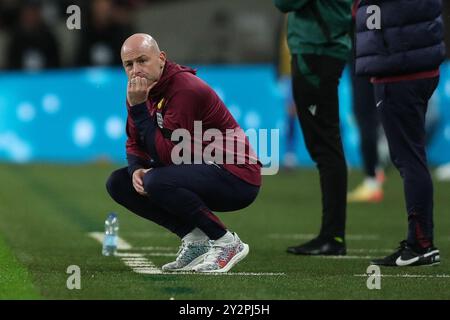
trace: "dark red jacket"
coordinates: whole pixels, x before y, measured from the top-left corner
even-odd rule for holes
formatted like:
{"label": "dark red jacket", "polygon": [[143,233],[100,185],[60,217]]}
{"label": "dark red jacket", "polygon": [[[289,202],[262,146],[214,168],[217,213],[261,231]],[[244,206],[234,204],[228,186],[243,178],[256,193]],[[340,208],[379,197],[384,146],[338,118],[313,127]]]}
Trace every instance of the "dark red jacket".
{"label": "dark red jacket", "polygon": [[[224,141],[201,141],[201,152],[213,142],[217,150],[223,148],[224,163],[228,152],[235,161],[231,164],[223,163],[223,167],[232,174],[253,185],[261,185],[261,166],[240,127],[224,104],[214,91],[203,81],[195,75],[195,70],[167,61],[161,77],[157,84],[151,89],[147,102],[136,106],[128,106],[126,150],[130,173],[139,168],[173,165],[171,154],[176,142],[171,141],[170,134],[174,129],[185,128],[194,138],[194,121],[202,121],[202,134],[208,129],[217,129],[222,133],[225,139],[230,136],[225,135],[226,131],[233,129],[239,133],[245,147],[240,155],[235,148],[229,149]],[[163,117],[162,128],[157,124],[158,113]],[[239,155],[245,161],[235,162]],[[194,158],[194,149],[192,146],[191,151],[192,160]]]}

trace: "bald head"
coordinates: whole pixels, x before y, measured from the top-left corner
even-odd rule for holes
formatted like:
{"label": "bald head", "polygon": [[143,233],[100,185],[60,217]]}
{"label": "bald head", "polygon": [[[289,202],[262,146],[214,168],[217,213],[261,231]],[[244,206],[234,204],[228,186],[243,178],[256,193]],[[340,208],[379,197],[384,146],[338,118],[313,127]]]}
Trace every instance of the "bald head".
{"label": "bald head", "polygon": [[141,33],[137,33],[127,38],[124,42],[121,49],[121,57],[125,53],[132,51],[145,51],[158,54],[160,53],[159,47],[156,41],[153,37],[148,34]]}
{"label": "bald head", "polygon": [[121,50],[121,56],[122,62],[129,79],[137,76],[147,78],[152,83],[158,81],[162,73],[166,60],[166,56],[164,52],[160,50],[158,45],[154,38],[148,34],[140,33],[132,35],[124,41]]}

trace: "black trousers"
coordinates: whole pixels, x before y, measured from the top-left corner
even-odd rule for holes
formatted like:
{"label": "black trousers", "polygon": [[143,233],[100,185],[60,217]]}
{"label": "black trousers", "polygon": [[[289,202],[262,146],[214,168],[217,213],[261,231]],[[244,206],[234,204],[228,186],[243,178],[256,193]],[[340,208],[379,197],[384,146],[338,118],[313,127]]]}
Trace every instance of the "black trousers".
{"label": "black trousers", "polygon": [[322,196],[322,223],[320,236],[329,238],[336,237],[345,237],[347,179],[347,168],[341,139],[340,128],[338,98],[338,84],[346,61],[327,56],[311,55],[293,55],[292,60],[293,88],[294,99],[297,107],[298,115],[306,146],[311,157],[316,164],[319,171]]}
{"label": "black trousers", "polygon": [[433,186],[431,177],[427,164],[425,137],[425,117],[428,106],[428,102],[437,86],[439,81],[439,77],[434,78],[388,83],[374,84],[375,94],[382,123],[388,143],[391,159],[393,163],[399,171],[403,180],[405,200],[408,217],[408,233],[407,240],[409,244],[427,247],[433,243]]}
{"label": "black trousers", "polygon": [[176,234],[181,238],[197,227],[203,231],[209,238],[215,240],[226,234],[226,227],[211,211],[235,211],[246,207],[253,202],[259,191],[259,187],[249,184],[230,173],[220,166],[213,164],[186,164],[154,168],[144,176],[144,188],[149,196],[142,196],[135,191],[127,167],[114,171],[109,178],[106,184],[107,191],[114,200],[132,212],[144,218],[152,221],[162,226]]}

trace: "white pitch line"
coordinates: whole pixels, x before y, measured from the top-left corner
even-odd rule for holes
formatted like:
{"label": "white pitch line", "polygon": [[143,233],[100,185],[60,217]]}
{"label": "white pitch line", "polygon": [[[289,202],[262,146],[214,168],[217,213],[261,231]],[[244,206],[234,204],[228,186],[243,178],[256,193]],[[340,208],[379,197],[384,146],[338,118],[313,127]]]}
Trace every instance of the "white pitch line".
{"label": "white pitch line", "polygon": [[[153,256],[160,257],[158,256],[168,257],[172,257],[178,255],[173,250],[176,248],[172,247],[143,247],[137,248],[133,247],[132,250],[135,251],[141,251],[139,250],[146,251],[151,251],[149,252],[143,252],[142,254],[145,256]],[[347,249],[347,252],[354,253],[388,253],[393,251],[393,249]],[[158,251],[158,248],[165,248],[161,250],[173,251],[171,252],[151,252],[154,251],[150,248],[156,248],[153,250]],[[134,254],[138,254],[139,256],[140,253],[132,253]],[[128,254],[126,253],[118,253],[121,254]]]}
{"label": "white pitch line", "polygon": [[124,264],[131,268],[134,272],[135,271],[142,269],[145,269],[152,270],[153,273],[156,274],[162,273],[162,271],[157,267],[153,264],[146,262],[148,263],[138,263],[128,262],[124,262]]}
{"label": "white pitch line", "polygon": [[120,257],[141,257],[142,255],[141,253],[137,253],[123,252],[117,252],[115,255],[115,256]]}
{"label": "white pitch line", "polygon": [[156,267],[132,267],[133,272],[141,274],[151,274],[153,275],[158,274],[162,274],[164,273],[163,271]]}
{"label": "white pitch line", "polygon": [[[274,239],[284,239],[303,240],[309,240],[314,238],[318,235],[312,234],[269,234],[268,237]],[[360,234],[348,234],[350,235],[346,235],[346,239],[349,240],[377,240],[380,238],[379,235],[371,234],[364,235]]]}
{"label": "white pitch line", "polygon": [[393,249],[366,249],[363,248],[359,249],[347,249],[347,252],[358,253],[368,253],[366,252],[375,253],[379,252],[382,253],[389,253],[395,250]]}
{"label": "white pitch line", "polygon": [[[236,273],[215,273],[212,275],[235,276],[274,276],[284,276],[287,274],[283,273],[264,273],[246,272],[240,272]],[[207,276],[207,273],[206,274]]]}
{"label": "white pitch line", "polygon": [[[131,268],[134,272],[144,274],[159,274],[163,273],[162,270],[157,267],[149,260],[145,258],[143,254],[137,253],[129,253],[117,252],[116,254],[122,261],[127,266]],[[128,250],[133,249],[131,245],[123,239],[119,237],[118,240],[118,249],[123,250]],[[101,232],[90,232],[89,236],[101,243],[103,243],[104,234]]]}
{"label": "white pitch line", "polygon": [[124,261],[131,263],[146,263],[147,261],[147,259],[142,256],[143,257],[129,258],[120,258]]}
{"label": "white pitch line", "polygon": [[158,253],[154,252],[156,253],[146,253],[145,256],[149,256],[160,257],[158,256],[167,257],[175,257],[178,255],[175,253]]}
{"label": "white pitch line", "polygon": [[138,250],[147,251],[175,251],[179,248],[174,247],[170,247],[156,246],[147,246],[145,247],[133,247],[133,250],[140,251]]}
{"label": "white pitch line", "polygon": [[[126,252],[118,252],[117,251],[116,256],[127,256],[129,255],[134,256],[138,255],[147,256],[161,257],[159,256],[166,257],[176,257],[177,255],[177,253],[173,252],[172,253],[164,252],[146,252],[142,253],[132,252],[134,253]],[[136,248],[131,249],[134,251],[135,249]]]}
{"label": "white pitch line", "polygon": [[[132,248],[132,246],[122,238],[118,237],[117,249],[120,250],[128,250]],[[104,235],[104,233],[100,232],[91,232],[90,231],[89,236],[93,238],[101,243],[103,243]]]}
{"label": "white pitch line", "polygon": [[175,236],[170,233],[164,232],[158,232],[147,231],[143,232],[127,232],[122,234],[128,236],[130,236],[136,238],[147,238],[151,237],[164,238],[170,238]]}
{"label": "white pitch line", "polygon": [[310,257],[318,259],[331,259],[340,260],[363,259],[372,259],[375,257],[371,256],[366,256],[348,255],[343,256],[321,255],[316,255],[318,256],[313,255],[312,256],[308,256]]}
{"label": "white pitch line", "polygon": [[158,274],[163,272],[158,268],[151,262],[147,260],[147,261],[139,263],[138,264],[131,261],[128,261],[122,260],[125,264],[125,265],[129,266],[132,270],[139,273],[138,271],[143,270],[151,271],[154,274]]}
{"label": "white pitch line", "polygon": [[134,272],[138,273],[151,274],[159,274],[163,273],[162,270],[155,266],[151,261],[147,259],[142,255],[134,257],[122,257],[121,259],[124,263],[126,265],[131,268]]}
{"label": "white pitch line", "polygon": [[352,276],[359,277],[367,277],[371,276],[371,277],[375,276],[384,277],[403,278],[450,278],[450,275],[445,274],[437,275],[428,275],[408,274],[383,274],[377,275],[359,274],[355,274]]}
{"label": "white pitch line", "polygon": [[165,272],[162,274],[167,275],[187,275],[214,276],[284,276],[287,274],[283,273],[278,273],[264,272],[260,273],[254,272],[238,272],[232,273],[234,272],[220,273],[221,272],[213,273],[206,273],[186,272]]}
{"label": "white pitch line", "polygon": [[[127,262],[126,265],[134,269],[139,268],[150,268],[148,264],[149,263],[137,263]],[[151,268],[153,268],[152,266]]]}

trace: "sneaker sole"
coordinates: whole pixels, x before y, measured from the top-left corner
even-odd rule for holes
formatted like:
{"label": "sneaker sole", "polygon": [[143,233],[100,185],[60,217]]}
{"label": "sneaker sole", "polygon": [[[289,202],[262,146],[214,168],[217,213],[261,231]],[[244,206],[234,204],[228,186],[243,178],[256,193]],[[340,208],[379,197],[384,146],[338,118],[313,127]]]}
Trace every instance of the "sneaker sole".
{"label": "sneaker sole", "polygon": [[289,250],[289,247],[286,251],[287,253],[296,255],[301,256],[308,256],[306,257],[315,256],[343,256],[347,255],[346,249],[338,250],[340,251],[330,252],[322,252],[318,251],[314,252],[297,252],[294,250]]}
{"label": "sneaker sole", "polygon": [[425,264],[420,266],[428,267],[431,267],[436,266],[440,264],[440,261],[436,261],[438,262],[435,262],[431,264]]}
{"label": "sneaker sole", "polygon": [[204,259],[205,255],[206,257],[207,252],[199,256],[192,261],[187,265],[182,268],[176,269],[164,269],[164,265],[162,268],[162,271],[169,272],[176,272],[189,271],[193,271],[193,268],[197,265],[201,263]]}
{"label": "sneaker sole", "polygon": [[248,255],[249,251],[249,247],[247,244],[243,243],[243,250],[234,256],[224,268],[216,270],[210,270],[200,271],[194,270],[195,272],[204,273],[223,273],[227,272],[235,265],[239,262],[241,261]]}
{"label": "sneaker sole", "polygon": [[412,265],[407,265],[403,266],[388,264],[383,264],[369,263],[372,265],[381,266],[379,267],[397,268],[405,268],[422,267],[431,267],[436,266],[440,264],[440,261],[437,262],[424,264]]}
{"label": "sneaker sole", "polygon": [[373,261],[371,261],[371,264],[386,267],[398,267],[402,268],[407,267],[430,267],[435,266],[440,264],[439,250],[436,250],[421,256],[422,257],[427,258],[433,255],[434,255],[438,256],[436,260],[430,263],[426,261],[424,261],[418,260],[409,264],[406,264],[400,265],[395,262],[395,264],[381,263],[376,263]]}
{"label": "sneaker sole", "polygon": [[347,198],[347,202],[350,203],[379,203],[383,201],[384,197],[384,195],[375,195],[377,196],[373,196],[366,198],[353,198],[351,197]]}

